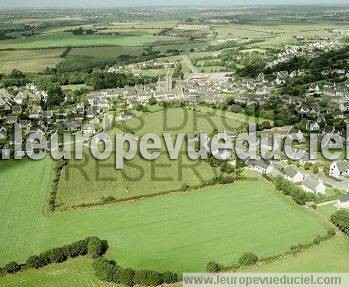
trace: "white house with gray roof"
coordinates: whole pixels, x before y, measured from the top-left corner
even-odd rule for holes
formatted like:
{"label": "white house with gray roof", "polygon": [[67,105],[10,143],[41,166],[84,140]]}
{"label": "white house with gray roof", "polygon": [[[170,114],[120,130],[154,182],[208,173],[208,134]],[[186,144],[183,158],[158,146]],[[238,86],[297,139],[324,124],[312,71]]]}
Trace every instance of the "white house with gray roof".
{"label": "white house with gray roof", "polygon": [[302,188],[305,192],[309,192],[317,195],[320,194],[326,194],[326,188],[322,180],[320,180],[314,177],[307,175],[309,176],[306,176],[302,183]]}
{"label": "white house with gray roof", "polygon": [[338,199],[335,205],[338,209],[349,209],[349,194],[347,194],[343,196]]}
{"label": "white house with gray roof", "polygon": [[252,170],[259,173],[264,174],[270,174],[274,172],[275,168],[273,164],[270,161],[262,159],[258,159],[252,160],[254,159],[249,159],[246,161],[246,165]]}
{"label": "white house with gray roof", "polygon": [[302,173],[291,166],[289,166],[285,168],[283,172],[284,176],[284,178],[294,183],[299,183],[303,181],[304,179],[304,175]]}
{"label": "white house with gray roof", "polygon": [[341,179],[345,176],[349,174],[349,164],[343,161],[334,161],[330,166],[330,168],[329,175],[337,179]]}

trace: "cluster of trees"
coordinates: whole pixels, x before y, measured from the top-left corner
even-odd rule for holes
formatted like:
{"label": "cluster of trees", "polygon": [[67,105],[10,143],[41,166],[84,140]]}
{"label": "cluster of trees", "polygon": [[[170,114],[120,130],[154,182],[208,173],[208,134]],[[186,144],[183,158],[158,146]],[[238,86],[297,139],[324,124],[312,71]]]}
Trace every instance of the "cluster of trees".
{"label": "cluster of trees", "polygon": [[173,78],[182,79],[184,78],[184,75],[182,69],[183,68],[181,63],[178,63],[175,68],[175,69],[173,73]]}
{"label": "cluster of trees", "polygon": [[21,265],[14,261],[12,261],[7,264],[1,269],[3,273],[14,273],[19,271],[24,268],[38,269],[53,263],[61,263],[65,261],[69,258],[74,258],[80,256],[84,256],[88,255],[95,259],[103,255],[107,248],[106,242],[102,241],[96,237],[88,237],[88,238],[78,241],[72,243],[59,248],[55,248],[44,252],[38,255],[29,256],[25,264]]}
{"label": "cluster of trees", "polygon": [[94,87],[96,90],[107,89],[122,87],[129,86],[149,84],[157,81],[156,77],[143,76],[137,77],[130,74],[124,73],[110,73],[100,72],[96,72],[91,74],[88,84]]}
{"label": "cluster of trees", "polygon": [[128,286],[140,285],[147,286],[156,286],[160,285],[164,283],[169,284],[177,282],[180,278],[178,275],[172,272],[168,272],[160,273],[155,271],[149,270],[140,270],[136,271],[130,268],[123,268],[119,266],[114,262],[112,262],[102,257],[94,261],[92,265],[96,275],[100,280]]}
{"label": "cluster of trees", "polygon": [[47,83],[47,85],[45,89],[47,92],[47,100],[46,105],[47,103],[47,108],[50,109],[60,105],[63,101],[64,103],[64,94],[60,84],[56,83]]}
{"label": "cluster of trees", "polygon": [[300,205],[304,205],[307,202],[315,201],[316,197],[314,194],[305,192],[299,187],[295,185],[289,181],[285,179],[280,176],[271,179],[277,189],[281,191],[284,194],[290,196],[293,200],[295,202]]}
{"label": "cluster of trees", "polygon": [[291,72],[297,70],[305,69],[309,69],[313,71],[318,73],[325,69],[342,69],[349,70],[349,61],[348,63],[349,55],[349,46],[347,45],[344,47],[339,49],[321,53],[318,57],[309,59],[302,57],[294,57],[288,61],[280,63],[273,67],[269,67],[265,69],[265,73],[268,74],[275,72],[282,71],[286,71]]}
{"label": "cluster of trees", "polygon": [[25,86],[28,82],[29,84],[29,80],[24,73],[16,69],[13,69],[11,73],[7,75],[3,74],[0,74],[0,79],[2,82],[2,84],[5,88],[13,86]]}
{"label": "cluster of trees", "polygon": [[72,34],[75,35],[92,35],[96,32],[94,30],[90,29],[85,29],[82,27],[81,27],[71,30]]}
{"label": "cluster of trees", "polygon": [[332,222],[341,230],[349,236],[349,211],[345,210],[339,210],[330,216]]}

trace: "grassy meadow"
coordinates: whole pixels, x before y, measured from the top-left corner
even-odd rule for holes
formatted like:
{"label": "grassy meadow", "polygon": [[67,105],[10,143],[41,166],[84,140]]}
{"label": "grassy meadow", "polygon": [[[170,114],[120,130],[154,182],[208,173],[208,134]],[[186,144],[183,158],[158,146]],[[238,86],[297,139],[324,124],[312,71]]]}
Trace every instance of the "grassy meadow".
{"label": "grassy meadow", "polygon": [[[1,194],[1,209],[0,228],[5,231],[0,238],[0,247],[2,251],[0,266],[11,260],[22,262],[30,255],[92,235],[108,240],[110,246],[106,256],[124,266],[131,266],[135,268],[155,269],[161,271],[170,270],[179,272],[203,270],[206,263],[211,260],[226,264],[234,263],[243,251],[250,250],[261,256],[273,255],[288,249],[294,244],[309,242],[319,234],[324,234],[327,230],[327,225],[323,222],[275,191],[269,183],[258,177],[225,186],[216,186],[193,192],[160,197],[132,203],[77,210],[65,212],[56,212],[50,216],[45,213],[44,203],[47,195],[53,161],[47,158],[37,162],[28,160],[1,162],[0,180],[4,183]],[[17,178],[22,178],[20,185]]]}
{"label": "grassy meadow", "polygon": [[43,70],[47,67],[52,67],[56,65],[61,60],[60,56],[64,49],[59,48],[55,49],[50,49],[28,50],[16,50],[0,51],[0,72],[10,73],[14,69],[18,69],[25,72],[38,72]]}
{"label": "grassy meadow", "polygon": [[106,284],[98,280],[94,274],[91,264],[91,260],[87,258],[76,258],[78,259],[69,260],[61,264],[53,264],[41,269],[35,270],[31,270],[20,272],[14,275],[9,275],[3,278],[0,278],[0,286],[33,287],[68,287],[72,286],[77,287],[89,287],[106,286]]}
{"label": "grassy meadow", "polygon": [[248,272],[298,272],[302,273],[307,272],[332,272],[337,273],[349,271],[349,239],[340,234],[337,236],[320,244],[295,256],[291,256],[275,262],[261,266],[252,267],[246,271]]}
{"label": "grassy meadow", "polygon": [[[348,272],[349,260],[349,244],[348,240],[342,236],[337,236],[334,238],[322,243],[318,246],[312,248],[294,256],[288,257],[276,262],[259,266],[252,267],[243,271],[248,272],[333,272]],[[5,286],[28,287],[44,287],[48,286],[57,287],[69,287],[73,285],[79,287],[113,286],[113,285],[101,282],[94,276],[94,272],[91,267],[91,261],[86,258],[77,258],[79,259],[69,260],[62,264],[56,264],[37,270],[31,270],[8,276],[0,279],[0,284]],[[170,286],[181,286],[181,283]]]}
{"label": "grassy meadow", "polygon": [[137,36],[101,35],[73,35],[69,32],[59,32],[55,33],[49,33],[27,38],[21,38],[13,40],[6,40],[2,41],[1,48],[4,49],[19,49],[42,48],[64,47],[69,46],[75,47],[90,46],[94,45],[95,46],[139,46],[153,42],[157,39],[156,38],[150,37]]}
{"label": "grassy meadow", "polygon": [[100,58],[104,59],[115,58],[121,55],[123,55],[140,56],[145,50],[141,47],[88,47],[84,48],[74,48],[69,52],[69,56],[88,56],[96,58]]}

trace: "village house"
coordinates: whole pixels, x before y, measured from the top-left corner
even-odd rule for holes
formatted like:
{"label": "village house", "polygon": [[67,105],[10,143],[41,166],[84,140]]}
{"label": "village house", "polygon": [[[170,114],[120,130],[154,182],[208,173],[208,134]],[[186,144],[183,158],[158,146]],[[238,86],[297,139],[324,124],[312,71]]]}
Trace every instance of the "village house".
{"label": "village house", "polygon": [[1,127],[0,130],[0,140],[5,140],[7,137],[7,129],[5,127]]}
{"label": "village house", "polygon": [[129,112],[124,112],[124,113],[116,117],[117,122],[118,121],[122,121],[132,119],[134,117],[133,113]]}
{"label": "village house", "polygon": [[53,111],[51,110],[46,110],[48,111],[43,111],[42,117],[45,119],[51,119],[53,116]]}
{"label": "village house", "polygon": [[18,117],[17,115],[9,115],[11,116],[7,116],[5,119],[5,123],[9,125],[17,123]]}
{"label": "village house", "polygon": [[67,121],[69,122],[65,122],[64,125],[65,129],[68,131],[74,132],[78,130],[80,126],[77,122],[71,121]]}
{"label": "village house", "polygon": [[330,168],[329,175],[337,179],[341,179],[349,174],[349,164],[343,161],[334,161],[330,166]]}
{"label": "village house", "polygon": [[81,129],[84,134],[91,134],[96,133],[96,130],[94,125],[92,124],[84,124]]}
{"label": "village house", "polygon": [[17,104],[22,105],[23,101],[27,96],[27,94],[20,92],[14,97],[14,102]]}
{"label": "village house", "polygon": [[317,195],[320,194],[326,194],[326,188],[322,180],[316,178],[308,175],[309,176],[306,176],[302,183],[302,188],[305,192],[309,192]]}
{"label": "village house", "polygon": [[42,112],[42,110],[41,106],[34,106],[30,109],[29,114],[29,118],[34,119],[38,119]]}
{"label": "village house", "polygon": [[301,172],[290,166],[289,166],[285,168],[283,172],[284,176],[284,178],[294,183],[299,183],[303,181],[304,180],[304,176]]}
{"label": "village house", "polygon": [[15,114],[20,114],[22,113],[22,109],[21,105],[16,104],[12,106],[12,113]]}
{"label": "village house", "polygon": [[336,204],[334,205],[339,209],[349,209],[349,194],[347,194],[343,196],[338,199],[337,200]]}
{"label": "village house", "polygon": [[319,131],[320,127],[319,123],[316,121],[308,121],[306,125],[306,127],[309,131],[313,132],[314,131]]}
{"label": "village house", "polygon": [[275,168],[274,168],[273,164],[269,161],[268,160],[260,159],[254,160],[250,159],[246,161],[246,165],[252,170],[259,173],[264,174],[269,174],[273,173]]}

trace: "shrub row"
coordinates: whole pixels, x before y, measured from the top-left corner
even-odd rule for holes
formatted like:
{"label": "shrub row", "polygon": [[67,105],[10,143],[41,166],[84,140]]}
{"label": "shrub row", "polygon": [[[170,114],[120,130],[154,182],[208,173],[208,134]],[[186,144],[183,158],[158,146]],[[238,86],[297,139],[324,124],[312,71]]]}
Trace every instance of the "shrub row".
{"label": "shrub row", "polygon": [[19,265],[16,261],[12,261],[7,264],[1,269],[3,273],[15,273],[21,270],[23,267],[35,269],[38,269],[53,263],[61,263],[65,261],[69,258],[73,258],[75,257],[89,255],[93,258],[99,258],[105,252],[107,247],[106,243],[102,241],[96,237],[89,237],[79,241],[77,241],[65,246],[48,250],[38,255],[33,255],[29,257],[26,261],[25,265]]}
{"label": "shrub row", "polygon": [[285,179],[280,176],[276,177],[271,177],[267,178],[270,179],[274,184],[276,189],[280,191],[284,194],[291,197],[295,203],[300,204],[298,205],[303,205],[307,202],[315,201],[316,200],[316,196],[314,194],[305,192],[299,187],[289,181]]}
{"label": "shrub row", "polygon": [[258,260],[258,256],[251,252],[245,252],[239,259],[237,264],[230,266],[225,266],[217,263],[213,261],[209,262],[206,266],[206,272],[214,273],[226,270],[236,270],[243,266],[251,266],[256,264]]}
{"label": "shrub row", "polygon": [[105,205],[103,204],[118,203],[139,200],[149,198],[153,198],[158,196],[167,195],[174,192],[182,192],[196,190],[205,187],[218,184],[230,184],[235,182],[235,181],[244,178],[239,174],[234,174],[232,175],[220,175],[216,177],[206,180],[202,180],[200,184],[194,186],[190,186],[185,183],[178,189],[171,190],[148,194],[141,195],[118,199],[112,196],[102,197],[100,202],[90,203],[84,203],[70,207],[74,209],[79,208],[91,207]]}
{"label": "shrub row", "polygon": [[110,282],[118,284],[122,284],[128,286],[140,285],[147,286],[157,286],[164,283],[168,284],[177,282],[181,278],[176,274],[171,272],[167,272],[161,273],[155,271],[149,270],[140,270],[136,271],[130,268],[122,268],[114,263],[116,262],[109,261],[102,256],[93,262],[92,266],[98,279],[106,282]]}
{"label": "shrub row", "polygon": [[55,210],[56,204],[55,206],[57,191],[59,182],[62,170],[68,163],[68,161],[61,159],[57,161],[56,162],[54,169],[54,176],[52,182],[50,193],[49,202],[49,211],[52,212]]}
{"label": "shrub row", "polygon": [[349,211],[343,210],[339,210],[332,214],[330,218],[333,223],[342,231],[349,236]]}

